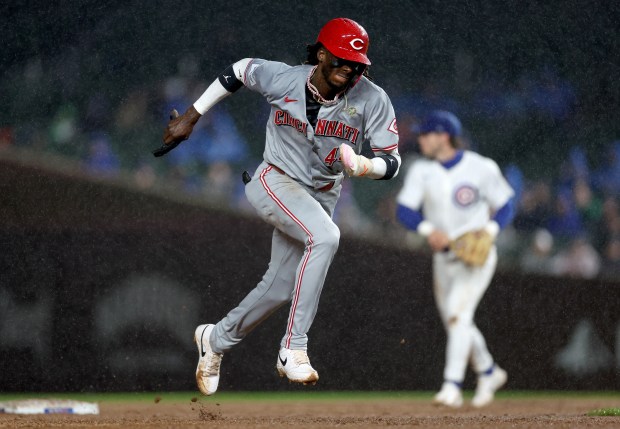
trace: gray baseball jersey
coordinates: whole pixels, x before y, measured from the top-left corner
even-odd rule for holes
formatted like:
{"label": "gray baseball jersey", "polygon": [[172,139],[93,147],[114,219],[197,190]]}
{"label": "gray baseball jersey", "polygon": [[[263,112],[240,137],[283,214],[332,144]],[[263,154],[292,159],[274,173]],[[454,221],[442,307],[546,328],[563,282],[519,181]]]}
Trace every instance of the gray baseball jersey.
{"label": "gray baseball jersey", "polygon": [[270,117],[267,123],[264,160],[282,169],[290,176],[309,186],[319,189],[327,185],[337,186],[342,180],[343,165],[338,161],[338,147],[345,141],[359,154],[364,142],[368,141],[372,150],[389,152],[397,148],[398,136],[394,110],[386,92],[363,76],[338,104],[320,108],[316,127],[309,126],[306,116],[306,80],[313,66],[309,65],[291,66],[284,63],[255,59],[248,64],[244,78],[244,83],[246,87],[263,95],[271,105]]}
{"label": "gray baseball jersey", "polygon": [[255,327],[286,302],[291,302],[287,327],[281,342],[282,347],[305,350],[307,346],[307,333],[313,321],[326,275],[339,244],[340,231],[331,218],[340,192],[343,175],[338,149],[344,141],[359,154],[364,143],[368,142],[374,152],[397,153],[398,136],[393,108],[386,92],[363,76],[335,105],[321,105],[315,127],[308,122],[306,108],[306,84],[313,67],[309,65],[292,66],[255,58],[248,63],[242,80],[246,87],[263,95],[272,106],[267,124],[264,160],[245,189],[248,200],[263,219],[274,226],[271,259],[268,270],[255,288],[217,324],[210,337],[210,344],[215,352],[225,352],[239,342]]}

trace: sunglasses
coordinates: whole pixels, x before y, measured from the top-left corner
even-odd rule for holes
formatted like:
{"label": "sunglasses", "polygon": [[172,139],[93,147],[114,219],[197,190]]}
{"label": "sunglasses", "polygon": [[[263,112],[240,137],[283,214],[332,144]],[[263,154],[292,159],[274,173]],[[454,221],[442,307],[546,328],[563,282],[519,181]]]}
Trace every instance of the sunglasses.
{"label": "sunglasses", "polygon": [[331,61],[330,63],[332,67],[336,68],[340,68],[346,65],[353,70],[355,74],[362,74],[366,68],[365,64],[360,63],[347,60],[337,57],[330,53],[331,57]]}

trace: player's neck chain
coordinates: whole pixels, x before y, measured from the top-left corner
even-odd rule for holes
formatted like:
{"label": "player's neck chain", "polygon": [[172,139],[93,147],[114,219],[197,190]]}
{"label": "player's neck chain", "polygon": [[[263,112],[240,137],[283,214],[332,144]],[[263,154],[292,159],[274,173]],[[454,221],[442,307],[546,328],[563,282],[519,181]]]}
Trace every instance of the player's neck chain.
{"label": "player's neck chain", "polygon": [[328,100],[323,97],[315,86],[311,82],[311,78],[314,74],[314,73],[318,66],[314,66],[311,70],[307,78],[307,86],[308,90],[312,93],[314,99],[319,103],[325,106],[331,106],[336,104],[339,102],[340,96],[344,91],[336,95],[333,100]]}

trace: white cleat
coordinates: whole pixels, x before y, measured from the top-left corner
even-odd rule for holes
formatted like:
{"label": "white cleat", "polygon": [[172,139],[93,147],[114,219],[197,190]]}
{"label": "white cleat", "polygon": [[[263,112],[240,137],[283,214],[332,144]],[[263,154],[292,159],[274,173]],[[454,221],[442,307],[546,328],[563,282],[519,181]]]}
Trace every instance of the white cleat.
{"label": "white cleat", "polygon": [[219,380],[220,370],[220,366],[223,354],[214,352],[209,343],[209,336],[216,325],[210,324],[204,324],[198,326],[195,331],[194,340],[197,346],[199,355],[199,359],[196,371],[196,377],[197,385],[201,393],[205,395],[212,395],[217,391]]}
{"label": "white cleat", "polygon": [[463,404],[463,398],[461,389],[454,383],[446,381],[444,382],[440,391],[435,395],[433,400],[433,404],[437,405],[446,406],[452,408],[460,408]]}
{"label": "white cleat", "polygon": [[280,377],[286,376],[290,381],[305,384],[315,384],[319,378],[317,371],[311,366],[306,350],[293,350],[285,348],[281,348],[279,352],[276,367]]}
{"label": "white cleat", "polygon": [[472,402],[472,406],[479,408],[489,405],[494,399],[495,392],[503,386],[507,381],[507,372],[496,365],[490,375],[483,375],[478,377],[477,387]]}

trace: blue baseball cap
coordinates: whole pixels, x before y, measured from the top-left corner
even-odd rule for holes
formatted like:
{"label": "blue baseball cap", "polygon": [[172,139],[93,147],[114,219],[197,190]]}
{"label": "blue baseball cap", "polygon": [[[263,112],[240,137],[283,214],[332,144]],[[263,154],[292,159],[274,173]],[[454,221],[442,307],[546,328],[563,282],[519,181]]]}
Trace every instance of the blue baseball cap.
{"label": "blue baseball cap", "polygon": [[426,117],[424,119],[418,128],[418,134],[425,134],[433,132],[442,133],[446,133],[453,137],[460,136],[462,132],[462,126],[460,120],[452,113],[448,111],[438,110],[432,112]]}

